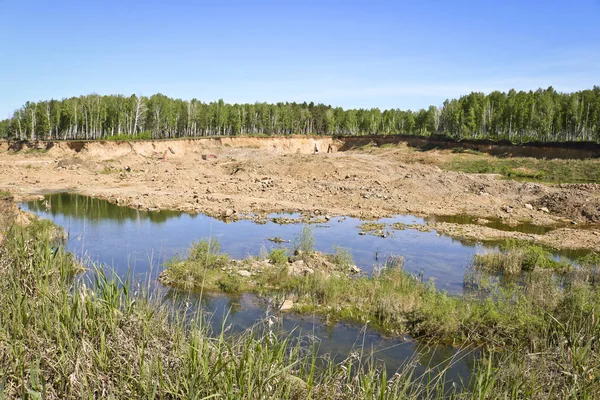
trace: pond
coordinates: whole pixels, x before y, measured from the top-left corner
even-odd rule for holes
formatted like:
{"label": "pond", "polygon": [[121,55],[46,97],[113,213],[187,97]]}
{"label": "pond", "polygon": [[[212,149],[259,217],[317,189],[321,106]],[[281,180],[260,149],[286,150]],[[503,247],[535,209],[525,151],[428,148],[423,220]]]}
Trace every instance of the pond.
{"label": "pond", "polygon": [[[113,267],[119,274],[125,274],[129,268],[134,275],[156,274],[164,261],[177,254],[185,254],[193,241],[211,237],[219,240],[222,251],[234,258],[242,258],[260,253],[281,246],[292,247],[294,239],[303,229],[303,224],[277,224],[270,219],[281,217],[290,218],[290,215],[271,214],[264,225],[248,220],[227,222],[200,214],[190,214],[173,211],[148,212],[120,206],[101,200],[74,194],[60,193],[45,196],[45,201],[22,203],[22,208],[52,221],[65,228],[69,236],[67,248],[76,254]],[[357,265],[366,272],[370,272],[375,264],[384,262],[391,255],[399,255],[404,258],[406,271],[422,276],[424,280],[433,279],[437,288],[453,293],[462,293],[464,269],[471,261],[474,254],[484,249],[484,245],[459,241],[432,231],[422,231],[415,229],[394,230],[385,228],[389,234],[384,238],[371,234],[361,235],[359,226],[365,222],[357,218],[335,217],[324,224],[311,224],[317,251],[330,252],[334,246],[340,245],[350,250]],[[426,225],[425,219],[406,215],[376,221],[384,224]],[[291,242],[279,244],[268,241],[273,237],[279,237]]]}
{"label": "pond", "polygon": [[[21,204],[23,209],[31,211],[64,227],[69,235],[66,247],[74,253],[113,268],[120,275],[133,274],[138,280],[154,283],[164,261],[177,254],[184,254],[192,242],[212,236],[221,242],[221,250],[236,258],[242,258],[281,246],[292,247],[294,238],[302,232],[303,224],[278,224],[271,220],[280,217],[289,218],[295,215],[272,214],[264,224],[246,220],[227,222],[200,214],[196,215],[172,211],[147,212],[115,205],[106,201],[73,194],[61,193],[48,195],[43,200]],[[268,300],[245,294],[240,296],[204,295],[201,299],[193,295],[187,295],[184,305],[211,313],[211,326],[218,332],[225,320],[230,332],[238,332],[263,321],[268,317],[277,320],[276,326],[282,331],[315,338],[320,352],[330,354],[339,361],[359,348],[385,364],[390,374],[409,360],[419,356],[421,367],[415,372],[424,373],[428,365],[453,363],[447,376],[455,381],[467,380],[477,352],[469,349],[456,349],[450,346],[431,348],[409,338],[391,339],[363,327],[345,323],[325,324],[319,317],[290,314],[270,313]],[[311,225],[317,250],[329,252],[333,246],[340,245],[350,250],[357,265],[369,273],[375,264],[383,262],[389,255],[399,255],[405,258],[405,269],[426,279],[433,279],[437,288],[458,294],[463,292],[463,273],[475,253],[494,246],[462,242],[419,227],[427,224],[427,219],[406,215],[402,215],[375,221],[386,224],[386,238],[371,234],[361,235],[359,226],[365,222],[357,218],[333,217],[326,223]],[[167,289],[157,287],[158,291],[176,299],[180,296]],[[277,244],[267,239],[276,236],[292,242]],[[403,224],[407,229],[394,230],[389,226],[395,223]]]}

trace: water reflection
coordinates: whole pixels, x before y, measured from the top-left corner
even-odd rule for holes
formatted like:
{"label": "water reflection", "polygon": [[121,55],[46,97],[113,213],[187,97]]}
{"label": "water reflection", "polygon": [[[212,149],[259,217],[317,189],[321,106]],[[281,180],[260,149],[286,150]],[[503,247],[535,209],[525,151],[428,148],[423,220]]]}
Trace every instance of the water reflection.
{"label": "water reflection", "polygon": [[[211,217],[168,211],[148,212],[116,206],[106,201],[70,194],[53,194],[40,201],[23,204],[24,208],[52,220],[66,229],[69,234],[67,247],[72,251],[113,267],[117,274],[124,276],[132,272],[135,281],[144,282],[176,307],[185,309],[193,317],[197,312],[210,313],[211,328],[216,335],[224,328],[229,335],[239,333],[270,317],[274,323],[271,327],[281,335],[294,334],[300,341],[312,337],[320,355],[328,354],[338,363],[359,349],[365,354],[372,355],[375,362],[384,364],[389,376],[410,360],[419,359],[421,363],[415,372],[416,376],[425,373],[430,365],[444,367],[451,363],[448,377],[456,382],[467,381],[477,352],[470,349],[457,349],[450,346],[432,347],[409,338],[391,339],[363,327],[342,323],[326,324],[316,315],[303,316],[273,312],[268,299],[259,298],[246,294],[231,296],[208,294],[184,294],[154,285],[161,262],[178,253],[184,253],[194,240],[211,236],[220,239],[222,250],[237,258],[258,254],[261,250],[281,246],[266,239],[276,236],[291,240],[303,229],[301,224],[279,225],[270,221],[264,224],[242,221],[227,224]],[[461,242],[429,232],[410,229],[395,231],[385,238],[368,235],[360,236],[358,227],[363,221],[352,218],[335,218],[324,225],[313,226],[317,250],[330,251],[333,245],[341,245],[351,250],[357,264],[366,271],[370,271],[377,258],[382,261],[389,255],[403,255],[407,270],[423,274],[424,279],[434,278],[438,287],[455,292],[461,292],[463,287],[463,271],[475,252],[481,249],[481,245]],[[411,216],[399,216],[382,220],[386,223],[425,224],[425,220]]]}
{"label": "water reflection", "polygon": [[415,371],[415,378],[427,371],[433,376],[450,365],[446,378],[458,384],[468,381],[474,363],[479,354],[479,350],[470,348],[460,349],[447,345],[431,346],[424,342],[413,340],[409,337],[395,338],[388,338],[374,331],[350,324],[338,323],[325,323],[320,316],[289,314],[272,311],[268,300],[245,294],[240,295],[190,294],[183,295],[179,292],[171,291],[168,298],[179,306],[187,309],[190,316],[196,317],[198,312],[209,313],[210,326],[214,334],[220,334],[224,328],[230,334],[239,334],[253,327],[259,330],[270,330],[283,337],[292,337],[300,341],[306,346],[313,346],[320,357],[326,357],[337,363],[342,362],[352,354],[360,354],[374,362],[385,367],[387,374],[391,376],[409,362],[419,360]]}
{"label": "water reflection", "polygon": [[[235,258],[242,258],[281,246],[291,247],[292,243],[278,244],[270,242],[268,238],[276,236],[292,241],[302,231],[302,224],[279,225],[271,221],[261,224],[246,220],[229,223],[203,215],[195,215],[170,211],[147,212],[114,205],[104,200],[94,199],[78,195],[62,193],[49,195],[42,201],[24,203],[23,207],[64,227],[69,234],[68,249],[79,255],[84,254],[93,260],[112,266],[123,275],[130,269],[136,274],[157,274],[156,267],[173,255],[185,253],[193,241],[212,236],[220,241],[222,250]],[[438,236],[436,232],[423,232],[411,229],[395,231],[385,238],[369,235],[361,236],[357,227],[364,222],[357,218],[332,218],[327,224],[312,226],[317,250],[329,252],[333,246],[340,245],[350,249],[357,265],[365,271],[371,271],[375,263],[382,262],[391,255],[402,255],[405,260],[405,268],[412,273],[421,274],[424,279],[434,279],[438,288],[455,293],[462,293],[463,271],[475,253],[484,247],[478,244],[461,242],[445,236]],[[425,220],[411,216],[398,216],[380,221],[386,223],[423,224]]]}

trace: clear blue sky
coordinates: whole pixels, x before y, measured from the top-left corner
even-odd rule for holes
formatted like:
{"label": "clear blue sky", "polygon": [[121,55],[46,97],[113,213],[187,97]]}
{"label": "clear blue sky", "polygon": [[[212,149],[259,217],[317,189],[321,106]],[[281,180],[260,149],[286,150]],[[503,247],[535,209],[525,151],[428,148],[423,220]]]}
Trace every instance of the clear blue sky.
{"label": "clear blue sky", "polygon": [[59,99],[88,93],[149,95],[159,92],[172,97],[210,101],[222,98],[227,102],[315,101],[343,107],[418,108],[441,104],[445,99],[476,91],[507,90],[511,88],[526,90],[553,85],[558,91],[572,91],[600,85],[600,0],[418,1],[176,1],[59,1],[0,0],[0,118],[6,117],[28,100]]}

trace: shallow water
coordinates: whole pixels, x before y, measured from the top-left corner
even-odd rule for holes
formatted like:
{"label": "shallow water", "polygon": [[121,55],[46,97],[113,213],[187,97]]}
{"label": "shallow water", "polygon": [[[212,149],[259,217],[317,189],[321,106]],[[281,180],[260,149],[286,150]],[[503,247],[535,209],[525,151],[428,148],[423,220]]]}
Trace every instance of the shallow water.
{"label": "shallow water", "polygon": [[[288,218],[295,216],[272,214],[266,223],[260,224],[247,220],[227,222],[206,216],[171,211],[149,212],[118,206],[102,200],[71,194],[50,194],[42,201],[25,203],[21,206],[64,227],[69,234],[67,248],[73,252],[114,268],[118,274],[125,275],[129,270],[141,281],[154,282],[163,261],[177,254],[185,254],[192,242],[203,238],[214,237],[221,242],[221,250],[236,258],[242,258],[281,246],[292,247],[292,243],[276,244],[266,239],[277,236],[292,241],[304,229],[302,224],[276,224],[270,219],[280,216]],[[186,300],[187,307],[199,307],[213,314],[211,327],[218,332],[224,321],[231,332],[239,332],[264,320],[268,316],[274,317],[279,331],[314,337],[321,354],[332,354],[338,362],[361,348],[377,360],[384,362],[389,373],[393,373],[408,360],[419,357],[422,365],[415,373],[423,373],[428,365],[436,365],[452,359],[448,377],[456,381],[468,379],[477,352],[461,351],[449,346],[430,349],[411,340],[389,339],[369,329],[351,324],[325,324],[318,317],[289,314],[269,313],[269,301],[249,295],[229,296],[205,296],[201,300],[191,295]],[[388,236],[361,235],[359,226],[365,222],[355,218],[337,217],[324,224],[312,225],[317,250],[328,252],[337,244],[347,248],[353,253],[356,264],[367,272],[371,272],[375,263],[382,262],[390,255],[404,256],[406,270],[434,280],[437,287],[452,293],[462,293],[464,270],[476,252],[495,247],[458,241],[433,231],[427,232],[409,228],[402,230],[384,229]],[[426,225],[427,219],[404,215],[377,221],[388,226],[397,222],[407,225]]]}
{"label": "shallow water", "polygon": [[407,336],[400,338],[388,338],[375,331],[354,324],[336,323],[325,323],[319,316],[272,312],[268,301],[248,294],[232,295],[203,295],[201,302],[197,294],[189,294],[182,298],[178,292],[173,300],[187,305],[190,313],[195,313],[194,309],[200,302],[202,311],[210,313],[211,327],[216,335],[224,329],[231,334],[239,333],[251,327],[260,329],[266,325],[265,320],[270,319],[273,323],[272,329],[280,335],[291,336],[302,341],[303,345],[315,346],[318,355],[322,357],[326,356],[339,363],[353,355],[361,354],[364,363],[370,358],[379,365],[384,364],[389,377],[412,361],[419,360],[414,374],[415,378],[424,373],[430,368],[432,377],[442,368],[449,366],[446,377],[456,383],[467,382],[480,351],[476,349],[458,349],[448,345],[432,347],[414,340]]}
{"label": "shallow water", "polygon": [[[503,231],[518,232],[542,235],[555,229],[557,227],[536,225],[531,223],[520,223],[512,225],[504,223],[502,219],[489,217],[483,219],[468,215],[433,215],[425,218],[426,221],[432,223],[440,222],[444,223],[465,224],[471,224],[484,226]],[[485,220],[485,222],[478,223],[482,220]]]}
{"label": "shallow water", "polygon": [[[202,238],[214,237],[221,243],[221,250],[235,258],[242,258],[281,246],[292,247],[294,238],[304,229],[302,224],[277,224],[269,220],[263,225],[247,220],[227,222],[200,214],[195,215],[172,211],[147,212],[115,205],[103,200],[72,194],[61,193],[46,196],[46,200],[24,203],[22,207],[54,222],[65,228],[69,235],[67,246],[69,250],[77,254],[114,267],[118,273],[125,274],[129,268],[136,274],[147,274],[150,270],[154,273],[165,260],[177,254],[185,254],[191,243]],[[438,235],[435,231],[423,232],[414,229],[396,230],[389,229],[389,235],[385,238],[372,235],[361,235],[358,226],[365,222],[355,218],[336,217],[325,224],[312,225],[317,250],[328,252],[337,244],[350,249],[357,265],[366,272],[370,272],[375,264],[384,262],[389,255],[399,255],[405,258],[405,270],[422,276],[426,280],[432,278],[438,288],[453,293],[462,293],[464,270],[475,253],[484,249],[482,245],[457,241],[449,237]],[[377,221],[390,224],[395,222],[424,225],[425,219],[410,216],[398,216]],[[267,239],[277,236],[292,242],[277,244]]]}

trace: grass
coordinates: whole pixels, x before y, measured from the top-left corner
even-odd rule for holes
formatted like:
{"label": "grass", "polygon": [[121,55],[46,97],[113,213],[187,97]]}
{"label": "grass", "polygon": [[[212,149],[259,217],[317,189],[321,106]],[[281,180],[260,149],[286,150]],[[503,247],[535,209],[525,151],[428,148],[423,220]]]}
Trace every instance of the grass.
{"label": "grass", "polygon": [[[465,284],[474,292],[472,296],[451,296],[434,288],[433,282],[424,282],[404,271],[401,257],[391,258],[371,275],[354,276],[351,272],[353,261],[350,253],[342,248],[334,248],[332,255],[298,250],[310,248],[314,240],[305,230],[297,244],[296,256],[290,257],[281,249],[273,250],[266,260],[251,259],[227,262],[220,253],[212,253],[205,245],[199,258],[209,260],[215,256],[221,261],[218,268],[204,267],[196,261],[188,259],[168,263],[162,275],[162,281],[175,287],[199,290],[241,291],[284,298],[293,298],[295,312],[319,314],[329,321],[343,320],[366,324],[388,333],[397,334],[407,333],[415,336],[433,338],[439,342],[459,344],[471,343],[500,344],[532,343],[542,337],[541,328],[547,315],[559,311],[561,302],[569,293],[560,287],[555,275],[569,277],[569,282],[579,282],[593,292],[598,275],[589,271],[600,268],[598,260],[590,258],[586,273],[564,262],[555,261],[544,248],[507,241],[500,252],[475,256],[473,272],[465,277]],[[507,280],[501,286],[491,277],[500,274],[519,277],[523,271],[531,272],[526,283]]]}
{"label": "grass", "polygon": [[[265,276],[270,285],[244,286],[242,290],[294,298],[296,312],[317,314],[330,321],[343,320],[378,328],[393,334],[407,333],[433,343],[450,343],[470,347],[483,346],[485,357],[477,361],[473,378],[466,388],[445,395],[457,398],[593,398],[600,387],[600,360],[597,339],[600,329],[597,319],[600,308],[600,293],[597,287],[600,256],[592,254],[579,262],[579,267],[559,268],[543,249],[507,241],[499,254],[519,267],[523,279],[474,285],[470,294],[463,296],[450,296],[438,290],[429,282],[422,282],[404,271],[402,257],[392,257],[371,276],[352,277],[316,269],[313,274],[299,275],[261,273],[251,278],[256,285]],[[441,390],[439,386],[426,384],[424,398],[434,397]],[[487,264],[481,272],[497,273],[501,268]],[[335,254],[323,258],[334,261]],[[348,262],[344,254],[341,263]]]}
{"label": "grass", "polygon": [[466,152],[462,154],[453,155],[450,159],[440,165],[442,169],[472,173],[484,173],[499,174],[507,178],[522,180],[536,181],[554,183],[600,183],[600,160],[596,159],[573,160],[522,158],[502,158]]}
{"label": "grass", "polygon": [[558,261],[554,259],[549,251],[540,246],[522,243],[514,240],[506,240],[500,246],[500,251],[483,254],[477,254],[474,259],[474,267],[492,273],[507,275],[516,275],[520,274],[524,271],[532,271],[538,269],[549,269],[559,273],[565,273],[571,269],[572,265],[564,261]]}
{"label": "grass", "polygon": [[[79,262],[63,248],[52,223],[36,221],[26,227],[12,226],[0,247],[0,398],[48,399],[115,398],[149,399],[195,398],[256,399],[410,399],[449,398],[463,399],[552,398],[593,399],[600,389],[600,359],[598,349],[600,294],[589,276],[579,275],[554,292],[551,304],[542,290],[534,302],[530,286],[499,287],[490,297],[451,297],[403,272],[401,257],[392,258],[371,277],[350,278],[332,273],[327,280],[318,273],[292,277],[287,288],[310,298],[314,307],[362,320],[362,315],[403,325],[415,333],[422,331],[437,341],[451,332],[464,331],[467,344],[487,340],[486,352],[474,363],[472,379],[460,386],[446,385],[445,368],[437,373],[434,365],[417,375],[415,358],[390,377],[372,354],[360,347],[348,358],[338,363],[316,355],[314,346],[291,334],[281,335],[265,322],[236,335],[212,334],[199,309],[184,309],[144,290],[145,285],[137,285],[96,268],[87,276],[78,278]],[[212,241],[196,244],[188,257],[208,271],[219,271],[224,258]],[[592,254],[580,263],[586,270],[600,269],[600,257]],[[347,255],[337,251],[339,263],[348,263]],[[270,253],[274,260],[283,261],[282,252]]]}
{"label": "grass", "polygon": [[147,140],[152,140],[152,136],[150,131],[144,131],[146,132],[142,132],[135,135],[123,134],[108,136],[103,137],[102,140],[113,141],[124,141]]}

